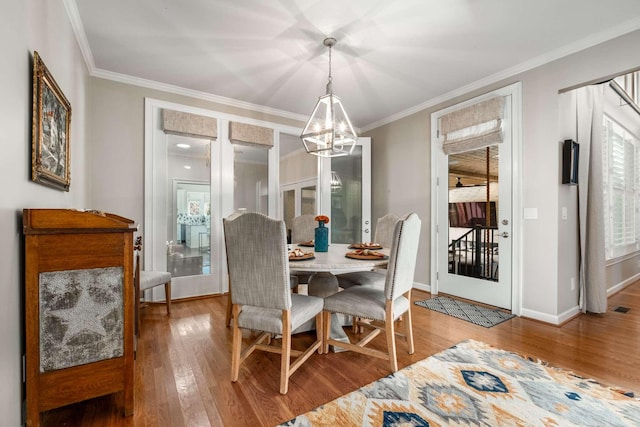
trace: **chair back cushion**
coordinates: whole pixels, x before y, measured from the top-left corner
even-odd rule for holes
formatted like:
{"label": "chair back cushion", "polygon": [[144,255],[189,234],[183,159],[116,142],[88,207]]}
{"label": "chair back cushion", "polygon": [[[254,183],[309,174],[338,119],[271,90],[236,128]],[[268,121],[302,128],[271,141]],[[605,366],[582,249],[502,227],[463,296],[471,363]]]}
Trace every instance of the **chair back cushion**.
{"label": "chair back cushion", "polygon": [[314,220],[315,216],[313,215],[308,214],[304,215],[301,215],[293,218],[292,223],[291,243],[296,243],[307,242],[315,239],[315,233],[316,221]]}
{"label": "chair back cushion", "polygon": [[232,299],[232,304],[237,304],[282,310],[291,308],[290,285],[286,233],[284,221],[275,220],[258,213],[245,213],[233,219],[224,219],[224,231]]}
{"label": "chair back cushion", "polygon": [[393,242],[391,248],[385,285],[385,298],[394,300],[411,289],[413,285],[414,277],[421,226],[421,220],[415,213],[411,213],[397,222],[394,229]]}
{"label": "chair back cushion", "polygon": [[374,242],[378,243],[386,248],[391,248],[393,241],[394,229],[396,224],[400,219],[398,216],[392,213],[390,213],[382,217],[378,218],[374,237]]}

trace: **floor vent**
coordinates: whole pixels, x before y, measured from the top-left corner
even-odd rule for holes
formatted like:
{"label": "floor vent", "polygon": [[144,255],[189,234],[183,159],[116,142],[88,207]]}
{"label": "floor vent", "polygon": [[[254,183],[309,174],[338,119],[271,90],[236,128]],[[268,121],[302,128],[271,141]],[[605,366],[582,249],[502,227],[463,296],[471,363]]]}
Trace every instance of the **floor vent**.
{"label": "floor vent", "polygon": [[625,307],[620,306],[616,308],[612,311],[623,313],[627,313],[630,309],[626,307]]}

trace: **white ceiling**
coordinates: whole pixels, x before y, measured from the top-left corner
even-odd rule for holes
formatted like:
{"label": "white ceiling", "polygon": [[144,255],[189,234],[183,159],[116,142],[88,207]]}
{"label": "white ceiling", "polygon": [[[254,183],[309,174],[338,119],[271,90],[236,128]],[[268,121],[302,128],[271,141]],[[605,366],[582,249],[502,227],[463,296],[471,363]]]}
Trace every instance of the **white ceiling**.
{"label": "white ceiling", "polygon": [[92,75],[170,90],[269,112],[283,112],[290,117],[303,118],[311,113],[318,96],[324,94],[328,71],[328,52],[321,42],[328,35],[339,40],[333,51],[333,91],[341,98],[354,126],[365,130],[461,93],[640,28],[640,0],[247,0],[64,0]]}

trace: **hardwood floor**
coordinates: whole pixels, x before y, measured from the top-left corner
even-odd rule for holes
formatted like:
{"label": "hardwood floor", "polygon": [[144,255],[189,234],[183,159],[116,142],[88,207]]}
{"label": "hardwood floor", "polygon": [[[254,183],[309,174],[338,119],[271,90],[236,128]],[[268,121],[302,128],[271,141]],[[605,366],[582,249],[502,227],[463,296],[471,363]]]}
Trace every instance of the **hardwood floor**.
{"label": "hardwood floor", "polygon": [[[172,303],[172,317],[167,319],[164,305],[147,307],[142,314],[142,332],[137,346],[135,415],[126,419],[120,416],[118,396],[99,398],[51,411],[43,416],[44,426],[186,426],[273,426],[389,374],[387,361],[347,352],[314,355],[291,377],[288,395],[279,395],[279,355],[256,352],[241,366],[239,382],[232,384],[230,378],[231,330],[224,327],[226,296]],[[640,392],[640,281],[609,298],[609,311],[602,315],[582,315],[559,327],[521,318],[516,318],[487,329],[414,305],[412,309],[414,323],[415,355],[407,355],[404,341],[398,343],[398,362],[400,369],[466,339],[483,341],[496,347],[536,357],[585,377],[593,378],[604,384]],[[414,291],[413,300],[431,298],[427,292]],[[311,340],[313,336],[302,334],[295,338],[294,344]],[[618,305],[631,309],[626,314],[613,311]],[[383,334],[376,343],[383,349],[385,339]]]}

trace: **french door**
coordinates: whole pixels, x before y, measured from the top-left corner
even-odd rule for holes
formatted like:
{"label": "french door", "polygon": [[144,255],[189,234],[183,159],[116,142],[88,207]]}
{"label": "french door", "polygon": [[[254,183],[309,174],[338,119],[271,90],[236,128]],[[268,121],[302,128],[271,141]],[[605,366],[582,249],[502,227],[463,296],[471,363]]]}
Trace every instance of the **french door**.
{"label": "french door", "polygon": [[318,212],[330,216],[331,243],[349,243],[367,241],[371,241],[371,138],[358,138],[358,142],[351,155],[319,160],[320,180],[321,190],[319,196],[320,201]]}
{"label": "french door", "polygon": [[[513,244],[514,234],[512,192],[514,141],[519,141],[516,130],[519,125],[520,87],[516,84],[432,114],[432,178],[434,191],[432,197],[432,241],[436,242],[432,255],[432,284],[432,290],[499,307],[511,309],[513,298]],[[447,155],[442,149],[441,120],[444,115],[475,105],[494,97],[503,97],[502,142]]]}

